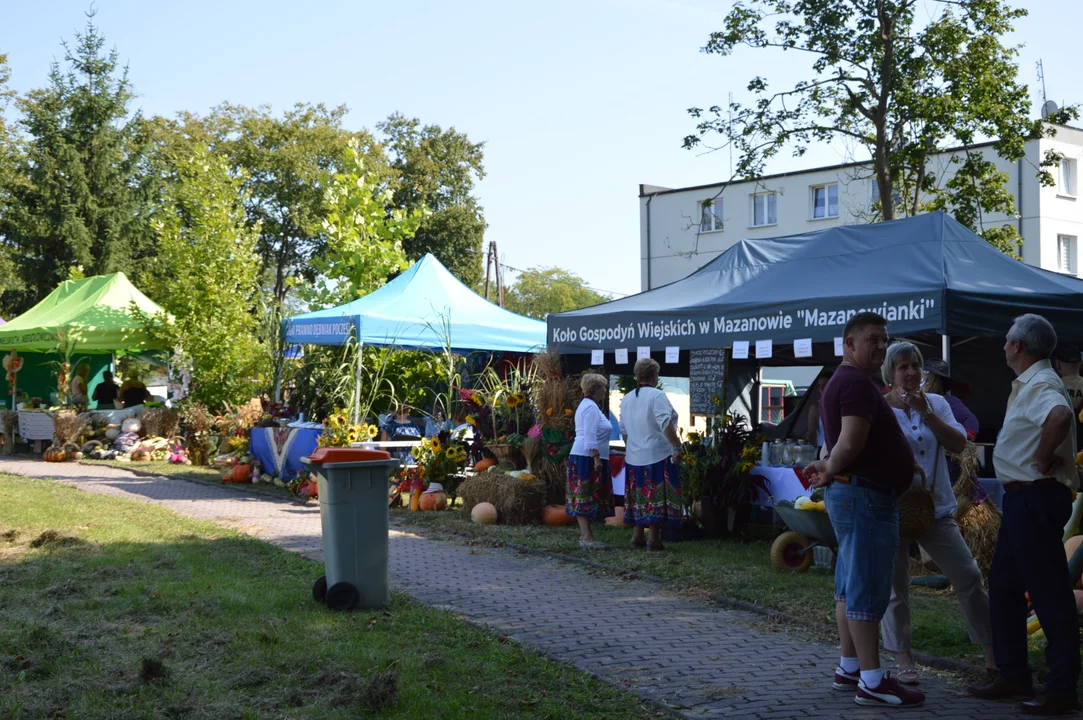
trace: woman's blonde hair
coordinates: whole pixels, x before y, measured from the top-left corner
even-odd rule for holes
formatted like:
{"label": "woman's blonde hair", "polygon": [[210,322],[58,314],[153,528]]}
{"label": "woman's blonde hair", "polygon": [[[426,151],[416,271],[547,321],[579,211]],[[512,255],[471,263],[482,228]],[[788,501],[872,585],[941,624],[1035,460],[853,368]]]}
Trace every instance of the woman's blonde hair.
{"label": "woman's blonde hair", "polygon": [[650,358],[641,358],[634,364],[633,374],[636,380],[641,383],[647,382],[651,380],[657,381],[660,373],[660,366],[658,362]]}
{"label": "woman's blonde hair", "polygon": [[580,382],[580,386],[584,397],[588,397],[592,396],[595,389],[599,388],[608,389],[609,383],[607,378],[601,374],[593,373],[588,373],[583,375]]}
{"label": "woman's blonde hair", "polygon": [[881,367],[881,373],[884,383],[890,387],[894,381],[895,370],[900,361],[909,358],[916,358],[919,367],[923,366],[923,356],[917,346],[907,341],[898,341],[887,348],[884,361]]}

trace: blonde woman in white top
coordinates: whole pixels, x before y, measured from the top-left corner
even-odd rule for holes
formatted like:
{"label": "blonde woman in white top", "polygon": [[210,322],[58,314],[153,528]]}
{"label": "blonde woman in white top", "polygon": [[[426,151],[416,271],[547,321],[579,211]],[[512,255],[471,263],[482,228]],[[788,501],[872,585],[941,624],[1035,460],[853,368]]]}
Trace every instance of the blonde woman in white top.
{"label": "blonde woman in white top", "polygon": [[[626,475],[624,524],[634,525],[632,547],[662,550],[661,525],[680,526],[683,509],[679,471],[681,447],[677,433],[678,416],[664,393],[657,389],[660,365],[648,357],[636,362],[633,372],[639,386],[622,399],[620,417],[620,429],[626,443]],[[644,528],[649,528],[649,539],[644,539]]]}
{"label": "blonde woman in white top", "polygon": [[580,546],[586,549],[608,549],[606,544],[593,538],[590,522],[615,515],[612,482],[609,466],[609,442],[612,425],[601,409],[608,387],[608,381],[603,375],[590,373],[583,376],[580,383],[583,397],[577,408],[574,419],[575,439],[567,460],[567,478],[566,511],[569,516],[576,516],[580,530]]}
{"label": "blonde woman in white top", "polygon": [[[995,669],[989,600],[979,568],[954,519],[957,504],[951,484],[949,466],[945,451],[959,453],[966,445],[965,429],[955,418],[951,407],[943,396],[921,391],[923,360],[919,349],[910,342],[898,342],[889,347],[881,370],[884,381],[891,389],[886,398],[912,448],[916,462],[921,466],[933,491],[934,521],[928,533],[918,541],[951,583],[960,605],[970,640],[984,649],[986,668]],[[885,649],[897,653],[899,668],[896,679],[903,684],[918,684],[919,676],[914,664],[909,601],[909,543],[900,543],[896,554],[891,595],[887,611],[881,622]]]}

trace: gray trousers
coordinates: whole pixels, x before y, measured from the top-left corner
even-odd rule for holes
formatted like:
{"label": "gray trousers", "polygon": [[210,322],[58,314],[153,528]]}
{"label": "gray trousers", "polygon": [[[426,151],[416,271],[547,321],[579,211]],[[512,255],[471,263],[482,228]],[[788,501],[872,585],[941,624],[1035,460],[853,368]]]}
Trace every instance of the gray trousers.
{"label": "gray trousers", "polygon": [[[960,605],[970,640],[979,645],[992,644],[992,636],[989,598],[983,583],[980,571],[952,515],[935,519],[928,533],[919,543],[951,583]],[[909,600],[910,577],[909,570],[909,543],[901,542],[896,553],[891,595],[887,611],[881,622],[884,649],[894,652],[908,652],[912,650],[911,616]]]}

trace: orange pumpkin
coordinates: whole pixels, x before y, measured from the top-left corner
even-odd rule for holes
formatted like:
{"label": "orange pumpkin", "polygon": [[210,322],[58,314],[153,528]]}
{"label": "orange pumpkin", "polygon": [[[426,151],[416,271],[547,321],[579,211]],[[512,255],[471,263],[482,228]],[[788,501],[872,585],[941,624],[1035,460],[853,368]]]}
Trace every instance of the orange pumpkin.
{"label": "orange pumpkin", "polygon": [[577,523],[575,516],[568,515],[564,506],[560,505],[549,505],[543,508],[542,517],[543,523],[550,526],[565,526],[572,525]]}
{"label": "orange pumpkin", "polygon": [[423,493],[420,497],[420,511],[441,511],[446,509],[447,505],[447,498],[446,493],[438,491],[436,492]]}
{"label": "orange pumpkin", "polygon": [[230,476],[231,481],[235,483],[245,483],[250,482],[251,476],[251,465],[247,464],[237,464],[232,469]]}
{"label": "orange pumpkin", "polygon": [[493,458],[485,458],[480,461],[475,465],[473,469],[475,473],[479,473],[484,471],[491,467],[495,466],[498,462]]}
{"label": "orange pumpkin", "polygon": [[66,450],[59,446],[53,445],[46,450],[43,455],[43,459],[47,462],[64,462],[68,460],[68,454]]}

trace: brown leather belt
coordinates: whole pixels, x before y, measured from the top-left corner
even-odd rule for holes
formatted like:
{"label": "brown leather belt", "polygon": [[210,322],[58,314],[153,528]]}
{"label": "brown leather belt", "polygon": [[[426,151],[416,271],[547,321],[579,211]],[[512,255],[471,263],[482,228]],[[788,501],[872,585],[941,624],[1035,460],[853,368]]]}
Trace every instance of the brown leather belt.
{"label": "brown leather belt", "polygon": [[834,482],[847,485],[851,485],[868,489],[890,495],[898,495],[899,493],[875,484],[860,476],[853,476],[849,474],[843,474],[834,476]]}
{"label": "brown leather belt", "polygon": [[1026,486],[1031,485],[1044,485],[1059,484],[1058,480],[1054,478],[1043,478],[1032,481],[1024,482],[1015,481],[1006,483],[1003,485],[1005,492],[1017,492],[1021,490]]}

